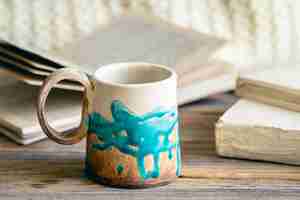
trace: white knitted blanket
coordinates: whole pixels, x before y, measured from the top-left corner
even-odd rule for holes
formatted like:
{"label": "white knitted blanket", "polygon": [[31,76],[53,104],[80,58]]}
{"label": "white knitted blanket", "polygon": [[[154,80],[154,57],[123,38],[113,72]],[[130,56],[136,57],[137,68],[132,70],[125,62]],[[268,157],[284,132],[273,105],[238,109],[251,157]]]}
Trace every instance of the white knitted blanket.
{"label": "white knitted blanket", "polygon": [[208,33],[227,38],[232,40],[231,45],[216,55],[239,66],[254,64],[261,66],[273,64],[285,63],[298,60],[298,53],[300,49],[300,22],[296,21],[300,18],[300,0],[294,0],[176,0],[50,0],[0,0],[0,36],[16,42],[20,44],[25,44],[45,51],[54,52],[60,49],[64,45],[86,35],[95,30],[97,26],[107,23],[111,16],[115,15],[119,15],[127,10],[137,10],[145,12],[149,12],[181,25],[191,27],[202,32]]}

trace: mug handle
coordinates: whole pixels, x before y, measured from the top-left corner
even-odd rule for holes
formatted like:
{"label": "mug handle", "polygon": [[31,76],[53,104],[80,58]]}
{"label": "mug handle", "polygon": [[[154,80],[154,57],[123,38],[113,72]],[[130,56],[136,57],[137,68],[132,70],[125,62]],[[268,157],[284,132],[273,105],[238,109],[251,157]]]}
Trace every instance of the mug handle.
{"label": "mug handle", "polygon": [[[58,143],[67,145],[74,144],[79,142],[87,135],[88,127],[88,121],[89,114],[91,110],[92,100],[92,96],[94,88],[92,83],[89,79],[87,75],[74,69],[66,68],[65,69],[61,69],[54,72],[46,78],[42,85],[38,96],[37,107],[37,113],[38,119],[42,129],[48,137]],[[45,107],[47,96],[48,98],[49,93],[54,86],[62,80],[69,80],[76,81],[83,85],[84,89],[84,92],[82,104],[81,121],[79,127],[70,131],[59,132],[50,126],[47,120],[46,115]]]}

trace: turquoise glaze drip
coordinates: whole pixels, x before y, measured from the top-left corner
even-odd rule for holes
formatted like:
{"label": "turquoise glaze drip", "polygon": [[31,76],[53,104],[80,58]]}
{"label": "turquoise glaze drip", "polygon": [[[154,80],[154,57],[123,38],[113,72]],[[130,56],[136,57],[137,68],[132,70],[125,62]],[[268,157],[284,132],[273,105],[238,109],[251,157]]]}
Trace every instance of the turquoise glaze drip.
{"label": "turquoise glaze drip", "polygon": [[[180,174],[181,167],[180,165],[181,161],[179,139],[179,135],[177,135],[175,142],[170,143],[169,138],[178,122],[177,109],[167,109],[159,108],[140,116],[135,114],[128,109],[121,101],[114,100],[111,105],[112,121],[107,120],[100,114],[95,112],[90,115],[88,120],[89,126],[88,133],[95,133],[97,137],[102,143],[97,143],[92,146],[95,150],[106,150],[115,147],[121,152],[135,157],[137,161],[139,173],[143,179],[156,178],[160,176],[160,152],[168,152],[168,157],[171,161],[174,155],[171,149],[176,148],[177,168],[177,175]],[[153,157],[154,166],[152,171],[147,172],[144,163],[144,157],[151,154]]]}

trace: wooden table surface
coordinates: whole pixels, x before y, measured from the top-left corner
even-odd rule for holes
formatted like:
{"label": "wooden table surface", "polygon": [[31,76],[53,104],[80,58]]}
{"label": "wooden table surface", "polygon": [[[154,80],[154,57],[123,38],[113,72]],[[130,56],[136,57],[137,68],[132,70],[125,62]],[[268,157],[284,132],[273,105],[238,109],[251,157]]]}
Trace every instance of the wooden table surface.
{"label": "wooden table surface", "polygon": [[0,135],[0,199],[6,199],[10,200],[19,199],[70,199],[74,200],[81,199],[87,200],[92,199],[101,199],[105,200],[116,199],[130,200],[141,199],[236,199],[300,199],[300,167],[261,162],[221,158],[215,154],[213,124],[224,111],[216,109],[213,111],[201,105],[194,107],[185,107],[181,109],[181,124],[183,164],[182,176],[175,182],[166,186],[145,189],[133,190],[111,188],[94,183],[83,176],[85,149],[85,142],[71,146],[63,146],[47,140],[27,146],[17,145]]}

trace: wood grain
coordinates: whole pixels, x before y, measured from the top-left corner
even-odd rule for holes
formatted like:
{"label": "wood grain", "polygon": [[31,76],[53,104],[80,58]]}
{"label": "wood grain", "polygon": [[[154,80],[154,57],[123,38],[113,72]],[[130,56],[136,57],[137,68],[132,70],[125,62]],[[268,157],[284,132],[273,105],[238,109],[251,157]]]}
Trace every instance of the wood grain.
{"label": "wood grain", "polygon": [[[85,141],[72,146],[59,145],[49,140],[23,147],[11,142],[4,137],[0,137],[0,197],[7,200],[24,199],[70,199],[74,200],[81,199],[87,200],[92,199],[153,199],[154,193],[156,199],[251,199],[300,199],[300,168],[295,166],[283,165],[270,163],[221,158],[215,155],[213,122],[223,113],[221,111],[214,115],[205,108],[206,113],[197,113],[201,108],[191,105],[180,109],[182,117],[181,132],[183,140],[182,144],[183,162],[183,174],[176,182],[166,186],[140,190],[128,190],[111,188],[96,184],[84,178],[83,173],[85,153]],[[204,119],[204,115],[208,115],[209,120]],[[186,136],[193,136],[187,140]]]}

